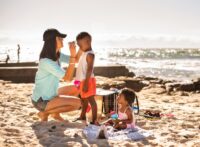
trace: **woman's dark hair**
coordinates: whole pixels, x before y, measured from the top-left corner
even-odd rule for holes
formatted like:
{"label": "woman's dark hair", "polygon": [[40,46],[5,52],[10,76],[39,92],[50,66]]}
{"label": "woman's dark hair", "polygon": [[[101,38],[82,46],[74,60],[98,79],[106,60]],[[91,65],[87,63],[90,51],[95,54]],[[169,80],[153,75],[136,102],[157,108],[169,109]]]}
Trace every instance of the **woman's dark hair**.
{"label": "woman's dark hair", "polygon": [[58,60],[60,56],[60,52],[57,52],[56,54],[56,39],[57,35],[59,37],[65,38],[66,36],[66,34],[63,34],[58,31],[58,30],[51,28],[53,29],[48,29],[44,32],[43,37],[44,44],[41,52],[40,55],[39,59],[46,58],[53,59],[51,60],[56,61]]}
{"label": "woman's dark hair", "polygon": [[40,54],[40,59],[44,58],[48,58],[54,60],[52,61],[57,61],[57,58],[58,60],[60,56],[60,52],[57,52],[56,54],[56,37],[52,37],[52,38],[45,41],[44,40],[44,44],[42,50]]}

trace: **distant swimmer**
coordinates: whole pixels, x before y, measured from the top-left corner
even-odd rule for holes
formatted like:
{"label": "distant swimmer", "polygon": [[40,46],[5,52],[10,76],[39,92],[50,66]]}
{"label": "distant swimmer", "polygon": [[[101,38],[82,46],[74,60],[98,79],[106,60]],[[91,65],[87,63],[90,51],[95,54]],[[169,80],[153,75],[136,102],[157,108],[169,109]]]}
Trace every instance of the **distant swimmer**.
{"label": "distant swimmer", "polygon": [[6,65],[10,59],[10,57],[7,53],[6,61],[5,59]]}
{"label": "distant swimmer", "polygon": [[20,60],[20,51],[21,49],[19,44],[17,45],[18,47],[17,51],[18,59],[18,63]]}

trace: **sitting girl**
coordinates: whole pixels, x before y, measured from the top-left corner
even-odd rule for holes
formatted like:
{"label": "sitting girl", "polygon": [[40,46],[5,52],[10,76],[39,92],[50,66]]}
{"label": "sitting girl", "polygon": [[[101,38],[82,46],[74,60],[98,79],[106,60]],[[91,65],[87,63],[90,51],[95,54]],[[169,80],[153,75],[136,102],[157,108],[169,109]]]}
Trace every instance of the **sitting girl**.
{"label": "sitting girl", "polygon": [[112,126],[116,129],[120,129],[133,128],[135,127],[135,118],[134,113],[132,109],[132,104],[133,104],[136,97],[137,97],[134,91],[128,88],[123,88],[125,89],[122,89],[117,99],[118,105],[118,115],[117,113],[118,118],[114,120],[115,119],[112,119],[106,122],[105,125],[114,125]]}

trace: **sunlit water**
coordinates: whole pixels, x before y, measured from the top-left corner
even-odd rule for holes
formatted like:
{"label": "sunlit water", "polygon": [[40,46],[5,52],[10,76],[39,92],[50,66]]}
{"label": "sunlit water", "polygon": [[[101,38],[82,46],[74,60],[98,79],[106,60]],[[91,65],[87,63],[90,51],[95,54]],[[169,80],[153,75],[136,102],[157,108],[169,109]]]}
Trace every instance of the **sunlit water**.
{"label": "sunlit water", "polygon": [[142,75],[149,76],[158,77],[166,79],[173,79],[177,80],[186,81],[193,79],[199,78],[200,76],[200,49],[133,49],[126,49],[128,48],[120,49],[115,48],[113,49],[106,49],[105,48],[104,53],[106,52],[106,56],[101,55],[101,60],[108,61],[112,63],[115,63],[125,65],[132,71],[137,75]]}
{"label": "sunlit water", "polygon": [[[122,48],[95,48],[94,50],[96,54],[96,60],[95,64],[97,65],[101,64],[105,65],[106,64],[120,64],[126,66],[137,75],[141,75],[157,77],[168,79],[185,80],[183,81],[194,79],[200,77],[200,49],[156,49],[150,48],[152,49]],[[40,51],[39,47],[29,48],[25,48],[21,47],[21,51],[20,60],[21,62],[32,61],[38,61]],[[10,62],[17,62],[17,46],[6,47],[0,46],[0,60],[4,62],[8,53],[10,57]],[[68,50],[64,48],[64,53],[69,54]]]}

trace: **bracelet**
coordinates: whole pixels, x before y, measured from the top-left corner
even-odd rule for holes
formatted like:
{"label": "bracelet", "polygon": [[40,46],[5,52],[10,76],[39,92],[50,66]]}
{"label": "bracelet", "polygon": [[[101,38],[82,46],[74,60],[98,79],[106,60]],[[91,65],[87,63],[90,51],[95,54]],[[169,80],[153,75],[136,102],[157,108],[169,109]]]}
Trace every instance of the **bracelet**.
{"label": "bracelet", "polygon": [[69,61],[71,62],[75,62],[76,60],[76,58],[74,57],[70,57]]}

